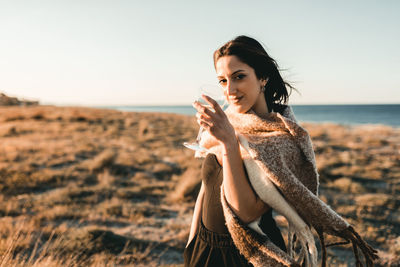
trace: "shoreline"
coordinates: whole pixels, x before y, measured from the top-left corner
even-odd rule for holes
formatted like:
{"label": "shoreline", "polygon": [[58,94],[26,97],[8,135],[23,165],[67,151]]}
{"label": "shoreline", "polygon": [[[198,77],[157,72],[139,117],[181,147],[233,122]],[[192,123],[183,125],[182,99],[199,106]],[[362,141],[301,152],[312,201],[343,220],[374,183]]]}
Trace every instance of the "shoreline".
{"label": "shoreline", "polygon": [[[299,122],[322,123],[332,123],[346,125],[380,124],[400,128],[400,120],[393,118],[388,118],[388,113],[382,113],[382,108],[392,107],[391,116],[400,112],[400,104],[382,105],[371,104],[371,105],[344,105],[289,105],[291,106],[296,117]],[[104,106],[104,108],[121,111],[144,112],[161,112],[174,114],[195,115],[195,110],[190,105],[183,105],[179,106]],[[334,109],[335,107],[339,107],[339,109],[347,109],[350,114],[343,113],[343,111]],[[362,115],[364,111],[366,115]],[[362,107],[360,112],[360,107]]]}
{"label": "shoreline", "polygon": [[[192,107],[187,105],[173,106],[164,106],[160,105],[148,106],[91,106],[67,105],[65,106],[53,105],[49,105],[27,106],[0,106],[0,108],[25,108],[46,107],[63,108],[67,108],[107,110],[120,111],[118,112],[149,113],[163,114],[176,115],[183,115],[191,117],[195,115],[195,111]],[[300,124],[322,124],[331,125],[329,124],[337,125],[345,127],[359,127],[357,126],[366,127],[370,126],[375,127],[381,126],[386,127],[391,127],[395,129],[400,129],[400,120],[398,124],[379,123],[369,122],[343,122],[332,120],[300,120],[296,113],[295,114],[296,118]],[[400,104],[356,104],[362,106],[388,106],[386,105],[399,106],[400,108]],[[185,112],[175,112],[168,110],[171,108],[173,109],[175,107],[181,107],[185,109]],[[319,106],[323,107],[328,106],[340,106],[335,104],[329,105],[293,105],[296,106]],[[187,109],[194,110],[189,115],[186,110]],[[131,108],[135,109],[136,107],[143,110],[131,110]],[[343,106],[347,106],[347,104],[343,104]]]}

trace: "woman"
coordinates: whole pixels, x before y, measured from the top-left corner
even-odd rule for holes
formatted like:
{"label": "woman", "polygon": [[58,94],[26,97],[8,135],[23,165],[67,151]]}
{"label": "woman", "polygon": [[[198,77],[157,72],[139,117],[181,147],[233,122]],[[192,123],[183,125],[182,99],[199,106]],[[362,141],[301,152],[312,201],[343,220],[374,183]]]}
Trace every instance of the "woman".
{"label": "woman", "polygon": [[[226,227],[219,198],[219,185],[223,184],[228,202],[243,222],[249,223],[263,215],[260,226],[276,245],[286,250],[282,236],[272,217],[272,209],[258,198],[247,179],[234,129],[221,109],[217,109],[215,114],[210,110],[195,103],[195,108],[199,111],[196,115],[199,124],[209,131],[224,147],[223,158],[209,153],[203,163],[202,172],[202,185],[196,203],[188,244],[185,250],[185,266],[251,266],[237,250],[232,242]],[[226,44],[214,53],[214,63],[219,82],[230,105],[237,112],[244,113],[251,109],[261,118],[270,111],[281,112],[285,107],[279,102],[286,102],[288,97],[286,86],[290,86],[284,82],[273,59],[269,57],[261,45],[255,40],[245,36],[241,36]],[[240,55],[235,55],[228,49],[235,46],[242,46],[251,51],[252,55],[240,59]],[[208,242],[199,239],[197,234],[199,229],[203,229],[201,235],[207,235]],[[260,54],[265,56],[265,62],[258,62],[250,57],[259,57]]]}
{"label": "woman", "polygon": [[[357,266],[362,266],[358,251],[362,251],[367,266],[372,266],[373,260],[377,258],[376,251],[363,241],[354,228],[318,198],[318,175],[310,138],[305,130],[298,125],[290,108],[287,104],[288,96],[287,88],[294,89],[282,79],[276,63],[256,40],[245,36],[239,36],[214,52],[214,64],[219,82],[229,103],[228,109],[224,112],[214,100],[206,96],[202,97],[214,108],[215,112],[194,102],[198,124],[206,129],[201,139],[202,145],[212,152],[207,154],[202,167],[202,184],[196,203],[188,242],[184,252],[185,266],[301,266],[317,266],[318,254],[310,227],[315,229],[320,239],[322,252],[321,265],[325,267],[326,257],[324,233],[334,235],[352,243]],[[272,208],[285,216],[289,223],[288,247],[286,247],[280,232],[272,216]],[[300,244],[301,249],[297,249],[295,242]]]}

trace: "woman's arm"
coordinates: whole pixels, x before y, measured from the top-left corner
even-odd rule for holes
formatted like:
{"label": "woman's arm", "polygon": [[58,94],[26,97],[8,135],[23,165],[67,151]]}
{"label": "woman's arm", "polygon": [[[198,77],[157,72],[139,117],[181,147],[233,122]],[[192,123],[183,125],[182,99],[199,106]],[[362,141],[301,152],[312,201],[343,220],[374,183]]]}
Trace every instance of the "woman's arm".
{"label": "woman's arm", "polygon": [[206,95],[202,97],[213,107],[215,113],[196,102],[192,105],[197,109],[196,117],[199,124],[218,140],[218,142],[222,145],[224,154],[222,162],[223,168],[223,184],[226,197],[228,203],[237,216],[245,223],[250,223],[259,217],[269,209],[268,205],[264,203],[261,199],[257,198],[256,194],[251,186],[249,181],[245,173],[244,166],[241,156],[238,141],[233,127],[230,123],[226,115],[216,101]]}
{"label": "woman's arm", "polygon": [[240,152],[239,144],[236,138],[230,142],[225,142],[223,148],[223,156],[222,160],[223,168],[223,184],[226,197],[228,203],[237,216],[246,224],[255,220],[267,211],[270,207],[259,198],[258,198],[249,181],[246,175]]}
{"label": "woman's arm", "polygon": [[197,232],[198,231],[200,219],[202,215],[202,207],[204,196],[204,185],[202,181],[201,186],[195,205],[192,221],[189,236],[188,241],[186,247],[187,247]]}

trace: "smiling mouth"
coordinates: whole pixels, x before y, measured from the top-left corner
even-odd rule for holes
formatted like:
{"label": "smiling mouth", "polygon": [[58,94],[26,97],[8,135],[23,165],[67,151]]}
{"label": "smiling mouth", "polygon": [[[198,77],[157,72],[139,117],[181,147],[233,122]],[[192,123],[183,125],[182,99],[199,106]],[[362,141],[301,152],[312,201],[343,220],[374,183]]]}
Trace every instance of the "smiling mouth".
{"label": "smiling mouth", "polygon": [[240,101],[242,100],[243,96],[236,98],[231,98],[230,101],[231,103],[236,104]]}

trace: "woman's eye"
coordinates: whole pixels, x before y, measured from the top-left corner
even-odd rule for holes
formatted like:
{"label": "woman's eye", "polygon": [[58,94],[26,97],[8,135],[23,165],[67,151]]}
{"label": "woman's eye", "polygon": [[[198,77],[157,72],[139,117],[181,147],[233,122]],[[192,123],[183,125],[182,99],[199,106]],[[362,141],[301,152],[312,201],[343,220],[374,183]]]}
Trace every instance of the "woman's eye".
{"label": "woman's eye", "polygon": [[220,82],[218,83],[223,84],[227,82],[225,81],[227,80],[223,79],[218,81]]}
{"label": "woman's eye", "polygon": [[235,79],[240,80],[242,79],[246,76],[243,74],[241,74],[235,77],[237,78]]}

